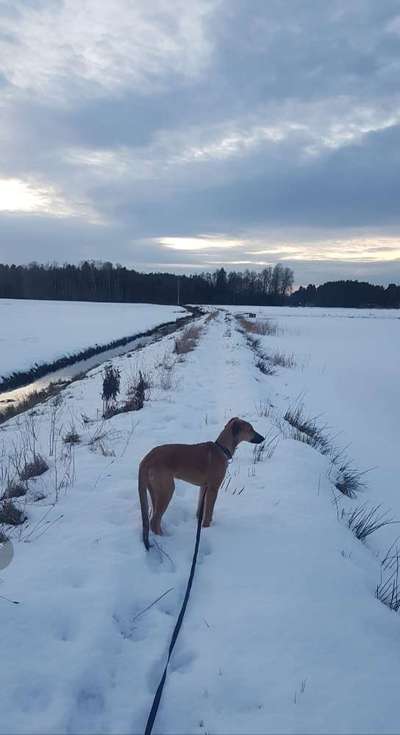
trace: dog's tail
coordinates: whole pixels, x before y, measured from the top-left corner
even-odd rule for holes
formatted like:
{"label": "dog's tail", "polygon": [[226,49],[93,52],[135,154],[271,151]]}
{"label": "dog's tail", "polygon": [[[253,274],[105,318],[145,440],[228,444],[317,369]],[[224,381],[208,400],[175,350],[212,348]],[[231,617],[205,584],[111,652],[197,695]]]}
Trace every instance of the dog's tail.
{"label": "dog's tail", "polygon": [[142,518],[143,536],[143,540],[146,550],[150,550],[149,535],[149,512],[147,492],[147,483],[146,472],[143,466],[139,465],[138,482],[138,488]]}

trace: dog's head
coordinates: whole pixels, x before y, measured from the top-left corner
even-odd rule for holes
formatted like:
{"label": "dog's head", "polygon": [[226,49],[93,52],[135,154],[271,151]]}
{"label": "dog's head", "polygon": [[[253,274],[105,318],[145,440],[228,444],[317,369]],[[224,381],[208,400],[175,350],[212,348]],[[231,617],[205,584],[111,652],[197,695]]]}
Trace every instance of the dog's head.
{"label": "dog's head", "polygon": [[233,417],[227,424],[225,428],[231,432],[235,445],[238,445],[240,442],[245,441],[252,443],[258,444],[264,441],[266,439],[262,435],[255,431],[251,424],[239,418]]}

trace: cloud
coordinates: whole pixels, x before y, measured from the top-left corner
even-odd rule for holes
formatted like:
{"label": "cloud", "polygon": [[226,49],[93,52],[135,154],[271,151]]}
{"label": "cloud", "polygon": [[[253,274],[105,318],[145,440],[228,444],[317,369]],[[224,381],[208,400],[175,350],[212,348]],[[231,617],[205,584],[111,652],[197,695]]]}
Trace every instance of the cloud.
{"label": "cloud", "polygon": [[221,250],[240,247],[244,243],[239,240],[230,240],[222,237],[214,236],[204,236],[193,238],[169,237],[158,238],[157,242],[166,247],[175,250],[191,251],[212,250]]}
{"label": "cloud", "polygon": [[368,0],[286,3],[281,0],[235,0],[136,0],[116,0],[110,5],[89,0],[39,1],[7,0],[0,5],[0,37],[2,137],[0,143],[0,221],[6,237],[2,259],[27,260],[105,258],[142,268],[185,269],[219,266],[256,267],[281,260],[294,265],[296,274],[366,273],[391,281],[397,268],[400,217],[397,200],[400,172],[399,16],[397,2]]}
{"label": "cloud", "polygon": [[95,213],[90,211],[90,207],[81,202],[66,201],[63,197],[58,194],[54,187],[45,188],[38,185],[31,181],[24,181],[18,178],[0,178],[0,212],[16,212],[46,214],[58,217],[72,217],[74,216],[85,217],[90,221],[96,222],[97,216]]}
{"label": "cloud", "polygon": [[18,90],[38,94],[63,104],[81,93],[92,95],[117,94],[127,88],[134,88],[144,93],[148,92],[150,82],[154,85],[168,85],[171,76],[189,79],[198,75],[207,63],[211,48],[204,29],[210,6],[209,2],[177,0],[154,0],[150,3],[142,0],[115,0],[111,3],[99,3],[95,0],[50,2],[33,5],[22,0],[13,0],[3,18],[3,31],[0,47],[3,62],[2,71],[5,78]]}

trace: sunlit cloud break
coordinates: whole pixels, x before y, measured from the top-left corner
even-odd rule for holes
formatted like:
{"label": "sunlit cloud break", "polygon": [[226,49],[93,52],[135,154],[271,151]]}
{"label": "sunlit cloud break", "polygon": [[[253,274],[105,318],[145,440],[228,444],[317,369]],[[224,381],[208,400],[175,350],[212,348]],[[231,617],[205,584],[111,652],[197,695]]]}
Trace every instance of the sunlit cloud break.
{"label": "sunlit cloud break", "polygon": [[68,201],[52,186],[44,186],[17,178],[0,178],[0,212],[7,213],[13,213],[30,214],[38,216],[43,215],[56,218],[79,218],[92,224],[100,224],[103,220],[92,208],[90,204],[84,202]]}
{"label": "sunlit cloud break", "polygon": [[35,185],[17,178],[0,178],[0,211],[9,212],[43,213],[55,215],[67,215],[72,214],[72,208],[67,205],[56,193],[52,187],[46,188]]}
{"label": "sunlit cloud break", "polygon": [[166,247],[175,250],[193,251],[227,249],[243,246],[243,240],[229,239],[215,235],[216,236],[183,237],[167,237],[157,238],[157,242]]}
{"label": "sunlit cloud break", "polygon": [[[243,239],[235,239],[217,235],[215,236],[183,237],[165,237],[157,238],[156,242],[170,249],[190,252],[197,251],[204,251],[215,254],[219,263],[232,265],[249,265],[258,266],[278,260],[305,261],[325,261],[329,262],[340,261],[371,263],[385,261],[395,261],[400,259],[400,238],[390,237],[338,239],[331,239],[309,242],[284,242],[267,244],[267,239],[263,242],[250,236]],[[218,258],[218,251],[240,248],[241,252],[250,257],[246,259],[225,261]]]}

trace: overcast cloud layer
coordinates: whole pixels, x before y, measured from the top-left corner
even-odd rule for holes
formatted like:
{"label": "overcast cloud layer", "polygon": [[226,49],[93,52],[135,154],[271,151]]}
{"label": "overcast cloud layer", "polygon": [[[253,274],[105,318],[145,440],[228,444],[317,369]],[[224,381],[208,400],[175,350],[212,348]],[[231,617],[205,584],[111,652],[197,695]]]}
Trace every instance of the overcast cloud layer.
{"label": "overcast cloud layer", "polygon": [[110,0],[0,0],[0,262],[111,260],[144,270],[198,271],[223,265],[228,268],[256,268],[279,261],[294,267],[297,284],[352,276],[381,283],[400,282],[400,168],[400,10],[397,0],[330,0]]}

